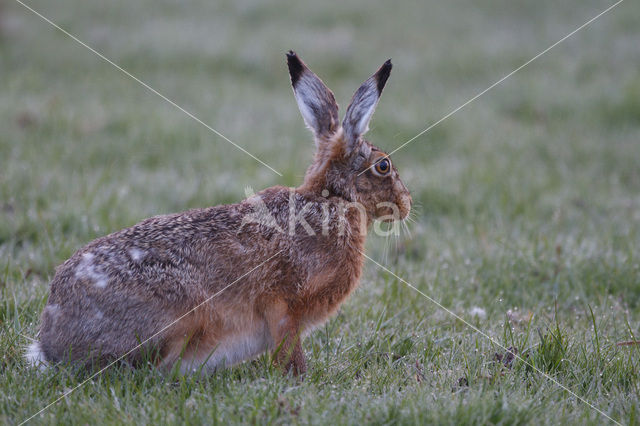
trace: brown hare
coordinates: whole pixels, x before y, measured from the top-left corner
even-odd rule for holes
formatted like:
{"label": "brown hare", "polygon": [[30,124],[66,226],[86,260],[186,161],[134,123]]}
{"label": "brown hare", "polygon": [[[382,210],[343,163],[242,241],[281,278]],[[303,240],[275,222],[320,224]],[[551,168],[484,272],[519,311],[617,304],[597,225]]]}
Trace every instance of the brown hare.
{"label": "brown hare", "polygon": [[333,92],[290,50],[287,59],[294,94],[304,120],[315,136],[316,154],[300,187],[271,187],[238,203],[149,218],[131,227],[94,240],[58,267],[50,286],[50,296],[41,317],[39,340],[27,348],[26,359],[39,367],[59,362],[103,364],[121,358],[135,366],[147,358],[144,354],[153,353],[152,361],[161,367],[179,366],[183,371],[210,371],[253,358],[267,350],[275,351],[275,363],[297,375],[307,370],[301,343],[303,337],[336,311],[358,284],[362,267],[365,238],[372,222],[377,219],[388,221],[405,219],[411,207],[411,197],[387,155],[363,138],[392,67],[389,60],[356,91],[341,125]]}

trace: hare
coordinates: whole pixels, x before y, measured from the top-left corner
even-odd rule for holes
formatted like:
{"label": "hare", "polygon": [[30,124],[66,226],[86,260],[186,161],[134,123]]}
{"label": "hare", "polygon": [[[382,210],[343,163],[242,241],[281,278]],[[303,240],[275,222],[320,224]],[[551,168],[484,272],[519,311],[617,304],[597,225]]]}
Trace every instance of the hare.
{"label": "hare", "polygon": [[134,366],[150,359],[145,354],[154,353],[152,360],[158,367],[210,372],[253,358],[267,350],[274,351],[274,361],[287,373],[302,374],[307,368],[301,343],[304,336],[331,316],[358,285],[363,263],[363,252],[367,231],[374,220],[392,221],[406,218],[413,200],[387,155],[363,138],[393,65],[389,60],[358,88],[340,125],[335,96],[292,50],[286,56],[294,94],[305,122],[315,136],[316,154],[299,188],[270,187],[237,204],[216,206],[149,218],[131,227],[94,240],[82,248],[56,269],[47,303],[42,314],[39,339],[26,350],[26,360],[43,368],[59,361],[81,366],[90,363],[102,365],[120,358]]}

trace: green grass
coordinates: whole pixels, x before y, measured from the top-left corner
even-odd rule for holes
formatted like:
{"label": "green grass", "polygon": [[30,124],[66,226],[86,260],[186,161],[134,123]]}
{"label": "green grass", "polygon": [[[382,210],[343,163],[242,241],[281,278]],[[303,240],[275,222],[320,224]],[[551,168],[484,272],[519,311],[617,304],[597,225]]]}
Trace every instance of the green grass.
{"label": "green grass", "polygon": [[[264,357],[204,379],[161,375],[158,371],[114,366],[33,419],[38,423],[287,423],[602,424],[607,419],[531,368],[531,364],[623,424],[639,424],[639,346],[619,347],[615,343],[640,337],[640,180],[640,6],[629,0],[393,156],[417,204],[417,224],[397,242],[372,237],[367,246],[369,255],[507,347],[515,347],[528,363],[498,361],[501,349],[372,263],[367,263],[360,288],[333,319],[304,341],[310,371],[304,381],[283,377]],[[0,423],[19,423],[86,378],[64,368],[40,373],[27,368],[20,354],[35,332],[55,267],[88,241],[152,215],[241,200],[246,186],[297,185],[311,157],[313,145],[292,97],[283,54],[292,47],[334,90],[343,110],[356,87],[390,56],[395,66],[368,137],[390,151],[610,5],[610,1],[544,1],[348,2],[222,1],[33,1],[29,4],[283,173],[275,175],[20,6],[7,0],[0,7],[0,371]]]}

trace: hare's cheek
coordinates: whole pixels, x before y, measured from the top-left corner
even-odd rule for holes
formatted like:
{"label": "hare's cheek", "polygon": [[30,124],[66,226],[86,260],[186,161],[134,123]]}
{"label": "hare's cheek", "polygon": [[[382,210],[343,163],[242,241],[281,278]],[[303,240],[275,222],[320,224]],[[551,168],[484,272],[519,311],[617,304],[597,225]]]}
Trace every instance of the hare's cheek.
{"label": "hare's cheek", "polygon": [[362,196],[366,196],[372,192],[373,186],[371,182],[367,179],[363,179],[357,179],[356,182],[356,188],[357,192],[361,194]]}

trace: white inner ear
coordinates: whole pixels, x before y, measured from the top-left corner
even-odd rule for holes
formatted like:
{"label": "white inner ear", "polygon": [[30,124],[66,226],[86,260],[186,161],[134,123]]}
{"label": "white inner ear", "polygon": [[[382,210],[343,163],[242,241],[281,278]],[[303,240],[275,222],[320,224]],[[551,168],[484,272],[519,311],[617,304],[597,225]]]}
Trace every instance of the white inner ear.
{"label": "white inner ear", "polygon": [[[315,134],[318,130],[318,126],[316,116],[317,111],[322,101],[314,96],[315,92],[312,86],[308,83],[303,76],[299,82],[294,93],[299,109],[307,127]],[[314,113],[313,105],[316,107],[316,113]]]}
{"label": "white inner ear", "polygon": [[379,98],[375,92],[372,91],[356,105],[351,115],[355,121],[352,123],[353,127],[353,134],[358,137],[364,135],[369,129],[369,123],[375,111]]}
{"label": "white inner ear", "polygon": [[300,112],[306,125],[312,132],[316,133],[317,124],[312,109],[307,105],[307,101],[299,92],[295,92],[295,97],[297,101]]}

